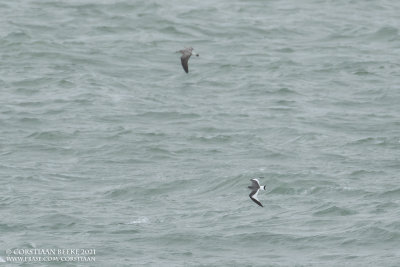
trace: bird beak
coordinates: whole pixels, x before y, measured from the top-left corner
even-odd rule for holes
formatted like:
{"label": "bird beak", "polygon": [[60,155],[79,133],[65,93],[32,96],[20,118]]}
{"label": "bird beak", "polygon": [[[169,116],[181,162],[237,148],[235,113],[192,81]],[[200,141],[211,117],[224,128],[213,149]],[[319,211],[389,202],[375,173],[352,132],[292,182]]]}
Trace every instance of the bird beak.
{"label": "bird beak", "polygon": [[192,50],[192,54],[198,57],[199,55],[199,54],[193,51]]}

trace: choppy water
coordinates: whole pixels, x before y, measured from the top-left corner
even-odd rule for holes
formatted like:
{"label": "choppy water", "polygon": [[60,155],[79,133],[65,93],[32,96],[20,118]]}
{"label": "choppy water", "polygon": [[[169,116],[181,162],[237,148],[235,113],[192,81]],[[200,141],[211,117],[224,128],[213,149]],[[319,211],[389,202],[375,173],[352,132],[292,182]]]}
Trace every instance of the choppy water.
{"label": "choppy water", "polygon": [[[295,1],[284,0],[262,1],[123,1],[32,1],[0,1],[0,184],[1,190],[0,255],[4,260],[6,248],[96,248],[96,263],[79,263],[86,266],[397,266],[400,262],[400,187],[399,182],[400,116],[400,1],[331,1],[327,0]],[[258,176],[268,189],[258,195],[265,208],[260,208],[248,199],[250,179]],[[185,74],[175,51],[192,45],[201,57],[189,60],[190,74]],[[78,263],[63,263],[75,267]]]}

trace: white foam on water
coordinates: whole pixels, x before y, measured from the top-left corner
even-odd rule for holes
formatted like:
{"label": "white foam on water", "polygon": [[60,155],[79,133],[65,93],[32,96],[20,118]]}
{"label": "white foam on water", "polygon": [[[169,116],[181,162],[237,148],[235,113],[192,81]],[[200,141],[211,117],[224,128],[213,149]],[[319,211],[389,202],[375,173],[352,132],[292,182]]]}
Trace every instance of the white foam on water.
{"label": "white foam on water", "polygon": [[136,219],[126,224],[140,224],[149,223],[149,219],[146,217],[140,217]]}

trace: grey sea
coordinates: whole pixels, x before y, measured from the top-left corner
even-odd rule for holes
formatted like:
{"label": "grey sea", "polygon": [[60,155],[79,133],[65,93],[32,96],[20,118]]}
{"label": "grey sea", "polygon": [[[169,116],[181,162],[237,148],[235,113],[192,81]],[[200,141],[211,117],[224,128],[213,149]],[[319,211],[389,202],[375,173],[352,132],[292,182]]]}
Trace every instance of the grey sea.
{"label": "grey sea", "polygon": [[[305,1],[275,0],[264,1],[102,0],[1,0],[0,5],[0,266],[362,266],[400,266],[400,1],[309,0]],[[267,190],[259,193],[263,209],[249,199],[250,178],[258,178]],[[190,58],[188,75],[183,71],[178,50],[192,46],[201,56]]]}

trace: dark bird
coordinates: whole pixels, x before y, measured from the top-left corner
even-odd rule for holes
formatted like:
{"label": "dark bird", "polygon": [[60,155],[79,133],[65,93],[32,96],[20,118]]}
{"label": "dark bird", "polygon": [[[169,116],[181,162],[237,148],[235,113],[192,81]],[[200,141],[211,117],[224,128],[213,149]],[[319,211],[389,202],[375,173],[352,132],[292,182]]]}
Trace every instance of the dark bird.
{"label": "dark bird", "polygon": [[252,185],[247,187],[252,190],[249,196],[255,203],[262,207],[264,207],[263,206],[259,200],[258,200],[257,196],[259,191],[262,190],[266,190],[266,186],[260,186],[258,179],[250,179],[251,182],[252,180]]}
{"label": "dark bird", "polygon": [[177,53],[180,52],[182,54],[181,59],[182,66],[186,73],[190,72],[189,71],[188,66],[189,57],[190,58],[192,54],[198,56],[200,55],[194,52],[192,47],[191,47],[181,50],[177,51]]}

